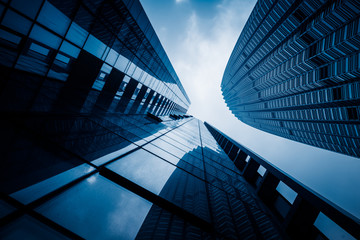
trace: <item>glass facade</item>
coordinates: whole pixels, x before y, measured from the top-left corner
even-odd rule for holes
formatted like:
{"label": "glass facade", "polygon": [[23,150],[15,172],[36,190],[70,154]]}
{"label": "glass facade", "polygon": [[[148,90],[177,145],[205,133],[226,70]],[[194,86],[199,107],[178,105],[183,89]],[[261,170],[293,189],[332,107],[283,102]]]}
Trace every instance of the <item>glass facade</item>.
{"label": "glass facade", "polygon": [[0,2],[0,107],[1,155],[0,182],[0,239],[283,239],[285,235],[272,215],[255,195],[253,190],[207,130],[202,122],[186,114],[190,102],[139,1],[55,0],[9,0]]}
{"label": "glass facade", "polygon": [[313,1],[309,0],[295,1],[259,0],[249,18],[240,36],[227,65],[221,85],[225,101],[234,115],[245,123],[259,129],[300,142],[353,156],[360,157],[360,107],[360,84],[359,80],[360,72],[360,24],[360,2],[356,0],[338,1]]}
{"label": "glass facade", "polygon": [[358,217],[346,211],[342,208],[301,183],[266,160],[229,137],[214,127],[205,122],[205,125],[223,150],[239,171],[241,176],[256,189],[256,195],[273,213],[280,223],[282,228],[291,239],[333,240],[338,239],[343,239],[354,240],[359,238],[360,234],[360,226]]}
{"label": "glass facade", "polygon": [[96,112],[142,114],[149,112],[157,115],[184,114],[188,109],[190,102],[141,5],[136,1],[34,1],[13,0],[0,2],[1,19],[0,28],[0,66],[2,74],[1,84],[2,88],[0,110],[14,112],[61,112],[86,114]]}
{"label": "glass facade", "polygon": [[[42,117],[41,124],[37,125],[36,119],[12,119],[21,127],[16,129],[21,133],[13,133],[7,146],[10,156],[1,171],[1,222],[0,233],[3,239],[26,238],[30,236],[36,239],[69,238],[102,239],[202,239],[215,238],[238,239],[260,237],[264,239],[280,239],[284,236],[277,223],[259,200],[254,195],[254,191],[241,175],[239,171],[213,138],[202,122],[192,117],[186,117],[176,120],[168,118],[161,122],[146,116],[124,114],[122,118],[107,117],[94,119],[71,119],[66,122],[54,116]],[[55,125],[57,121],[64,123],[59,130],[63,133],[65,125],[70,126],[70,130],[65,131],[66,135],[53,132],[45,128]],[[76,125],[82,126],[79,130]]]}

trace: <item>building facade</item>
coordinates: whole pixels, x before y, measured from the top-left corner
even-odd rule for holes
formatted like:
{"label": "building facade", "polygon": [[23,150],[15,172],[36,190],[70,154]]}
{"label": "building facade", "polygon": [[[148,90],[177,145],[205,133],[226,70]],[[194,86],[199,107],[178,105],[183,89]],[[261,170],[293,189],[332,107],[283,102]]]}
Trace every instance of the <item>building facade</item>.
{"label": "building facade", "polygon": [[359,239],[360,233],[360,223],[359,218],[346,211],[339,206],[330,201],[291,177],[263,158],[232,139],[222,132],[209,124],[205,122],[206,126],[219,145],[240,172],[240,174],[247,182],[253,186],[256,192],[256,196],[269,208],[280,222],[281,227],[291,239],[314,239],[318,240],[327,239],[343,239],[352,240]]}
{"label": "building facade", "polygon": [[356,0],[333,1],[289,0],[282,1],[272,0],[259,0],[249,18],[238,40],[227,65],[221,85],[224,98],[231,111],[238,119],[251,126],[273,134],[304,143],[353,156],[360,157],[360,83],[359,79],[360,75],[360,2]]}
{"label": "building facade", "polygon": [[240,176],[239,171],[215,141],[202,122],[185,114],[190,102],[139,2],[122,0],[106,1],[11,0],[0,2],[0,60],[1,70],[0,105],[1,155],[0,180],[0,239],[246,239],[279,239],[286,238],[277,221],[256,196],[251,186]]}

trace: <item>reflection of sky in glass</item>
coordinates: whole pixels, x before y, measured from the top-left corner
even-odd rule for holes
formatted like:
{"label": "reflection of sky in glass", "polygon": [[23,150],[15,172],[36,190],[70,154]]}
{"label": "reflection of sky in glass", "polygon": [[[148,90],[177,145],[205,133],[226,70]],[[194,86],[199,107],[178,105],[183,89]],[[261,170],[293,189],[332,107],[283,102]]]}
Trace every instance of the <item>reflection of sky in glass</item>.
{"label": "reflection of sky in glass", "polygon": [[94,168],[86,164],[81,165],[76,167],[47,179],[31,186],[16,192],[10,195],[24,204],[27,204],[66,184],[90,172],[94,170]]}
{"label": "reflection of sky in glass", "polygon": [[355,240],[355,238],[353,237],[334,222],[327,217],[327,216],[320,212],[314,224],[323,234],[331,240],[335,240],[339,239],[346,240]]}
{"label": "reflection of sky in glass", "polygon": [[29,240],[49,239],[54,240],[59,239],[69,239],[49,227],[29,216],[25,215],[10,223],[1,228],[0,233],[1,239],[4,240],[24,239]]}
{"label": "reflection of sky in glass", "polygon": [[109,161],[114,159],[115,158],[120,156],[125,153],[130,151],[136,148],[137,146],[133,144],[131,144],[121,149],[108,154],[97,159],[91,162],[97,166],[99,166]]}
{"label": "reflection of sky in glass", "polygon": [[87,239],[134,239],[151,207],[151,203],[134,194],[99,175],[97,174],[80,183],[70,189],[52,200],[39,207],[37,211],[54,221],[62,225],[81,236]]}
{"label": "reflection of sky in glass", "polygon": [[284,183],[281,180],[276,188],[276,189],[280,194],[292,204],[295,200],[297,196],[297,193],[289,187]]}
{"label": "reflection of sky in glass", "polygon": [[143,148],[159,156],[176,165],[179,161],[180,159],[177,157],[165,151],[157,146],[154,146],[151,142],[150,144],[146,144]]}
{"label": "reflection of sky in glass", "polygon": [[156,194],[159,194],[165,184],[175,169],[175,167],[152,154],[144,150],[140,149],[133,153],[122,158],[117,161],[110,164],[106,167],[112,170],[119,174]]}

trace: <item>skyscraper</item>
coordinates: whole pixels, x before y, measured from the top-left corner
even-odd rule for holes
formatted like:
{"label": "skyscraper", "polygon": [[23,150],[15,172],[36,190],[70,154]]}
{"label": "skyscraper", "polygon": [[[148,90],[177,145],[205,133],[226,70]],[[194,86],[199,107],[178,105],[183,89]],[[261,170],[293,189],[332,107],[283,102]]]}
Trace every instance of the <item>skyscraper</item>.
{"label": "skyscraper", "polygon": [[[262,172],[255,154],[224,141],[219,142],[219,134],[214,133],[214,128],[186,114],[190,102],[146,15],[138,1],[115,0],[111,1],[83,0],[73,1],[12,0],[1,2],[0,41],[1,86],[0,99],[1,124],[0,213],[0,239],[287,239],[288,234],[292,237],[324,237],[322,230],[312,225],[320,211],[347,226],[353,235],[359,234],[359,226],[353,218],[297,184],[287,176],[279,174],[262,161],[268,172]],[[278,178],[300,193],[292,205],[276,186]],[[309,200],[314,207],[299,213]],[[258,178],[254,172],[260,172],[263,176]],[[263,197],[270,194],[277,199]],[[306,223],[306,232],[300,223]],[[302,191],[307,194],[302,201]],[[274,203],[278,212],[272,211]],[[209,131],[218,139],[218,144]],[[279,194],[274,194],[275,187]]]}
{"label": "skyscraper", "polygon": [[0,39],[1,88],[0,97],[1,124],[0,217],[0,235],[2,239],[132,239],[136,238],[171,239],[247,238],[280,239],[285,235],[272,215],[253,193],[252,187],[239,175],[238,170],[222,151],[201,122],[193,117],[185,115],[190,102],[139,1],[103,1],[12,0],[1,2]]}
{"label": "skyscraper", "polygon": [[237,118],[249,125],[264,131],[307,144],[358,157],[360,157],[360,111],[359,107],[360,91],[360,84],[359,79],[360,73],[359,56],[360,42],[360,2],[355,0],[335,1],[315,1],[307,0],[295,1],[289,0],[283,1],[259,0],[251,14],[238,40],[227,65],[221,85],[225,101],[232,112]]}

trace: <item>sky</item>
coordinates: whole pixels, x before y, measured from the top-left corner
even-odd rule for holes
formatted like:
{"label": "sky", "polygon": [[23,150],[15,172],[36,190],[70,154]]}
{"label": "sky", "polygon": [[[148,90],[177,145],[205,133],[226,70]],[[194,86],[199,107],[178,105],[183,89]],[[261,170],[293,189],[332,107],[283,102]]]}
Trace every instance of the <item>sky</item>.
{"label": "sky", "polygon": [[360,192],[357,188],[360,184],[360,159],[299,143],[258,130],[243,123],[232,114],[226,105],[221,92],[220,86],[223,74],[228,60],[238,38],[256,2],[252,0],[140,0],[171,62],[191,101],[188,113],[201,120],[211,124],[238,142],[256,153],[307,186],[325,197],[360,219]]}

